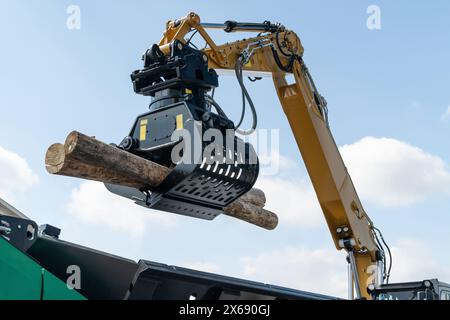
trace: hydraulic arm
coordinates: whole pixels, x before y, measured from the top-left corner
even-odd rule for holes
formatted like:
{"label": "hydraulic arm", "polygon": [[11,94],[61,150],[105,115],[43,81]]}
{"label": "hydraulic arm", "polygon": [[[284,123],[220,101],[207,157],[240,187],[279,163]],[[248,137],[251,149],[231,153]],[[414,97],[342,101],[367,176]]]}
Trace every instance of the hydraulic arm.
{"label": "hydraulic arm", "polygon": [[[196,106],[214,103],[213,99],[203,100],[207,91],[217,87],[217,76],[214,70],[221,69],[235,70],[243,95],[252,110],[254,118],[252,129],[256,128],[256,113],[250,97],[242,82],[242,74],[246,71],[268,72],[272,74],[273,82],[279,99],[289,122],[335,244],[338,250],[346,249],[358,298],[370,298],[367,288],[371,284],[379,284],[386,275],[380,270],[386,268],[384,262],[385,256],[374,226],[363,207],[331,133],[328,122],[326,101],[318,92],[303,59],[303,48],[300,40],[296,34],[281,25],[268,22],[260,23],[238,23],[230,20],[222,24],[210,23],[202,23],[198,15],[192,12],[180,19],[167,22],[166,29],[160,42],[144,54],[145,69],[133,73],[132,77],[136,93],[154,96],[156,105],[152,108],[161,108],[180,101],[178,96],[172,93],[194,88],[194,101]],[[257,33],[254,37],[219,45],[215,43],[206,30],[211,28],[222,29],[227,32],[243,31]],[[241,167],[247,178],[240,182],[241,189],[235,190],[229,199],[220,198],[216,200],[217,208],[236,198],[253,185],[257,174],[257,165]],[[207,65],[207,69],[197,69],[203,74],[197,75],[197,80],[202,80],[202,84],[190,80],[189,75],[183,76],[189,68],[181,67],[173,72],[170,67],[192,56],[192,62],[198,64],[203,60]],[[143,151],[132,144],[139,139],[139,134],[135,133],[135,137],[122,142],[121,146],[130,151],[146,156],[145,150],[155,150],[161,146],[148,145]],[[214,119],[214,128],[240,130],[234,124],[229,122],[219,107]],[[185,117],[202,118],[195,115],[196,109],[189,103],[175,112]],[[204,49],[193,49],[190,41],[196,32],[207,42]],[[165,159],[162,153],[153,152],[149,154],[153,160],[160,158],[161,162],[170,165],[170,159]],[[137,133],[151,118],[141,118],[134,128]],[[158,72],[155,79],[151,77],[156,68],[163,73],[165,81],[160,82]],[[289,84],[286,79],[287,74],[292,74],[295,81]],[[188,195],[185,201],[197,201]],[[163,147],[172,147],[169,140]],[[181,59],[179,52],[185,52]],[[161,86],[170,90],[163,91]],[[198,57],[193,55],[200,53]]]}

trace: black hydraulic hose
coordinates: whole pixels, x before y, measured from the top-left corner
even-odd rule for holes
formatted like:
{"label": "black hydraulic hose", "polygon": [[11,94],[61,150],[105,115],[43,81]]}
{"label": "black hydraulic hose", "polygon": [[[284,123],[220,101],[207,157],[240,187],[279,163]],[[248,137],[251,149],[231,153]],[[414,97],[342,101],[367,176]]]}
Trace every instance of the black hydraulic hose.
{"label": "black hydraulic hose", "polygon": [[[247,90],[244,83],[243,76],[243,59],[241,55],[236,62],[235,67],[235,73],[239,84],[241,88],[243,100],[243,107],[240,121],[236,127],[236,132],[243,135],[249,135],[254,132],[257,126],[257,113],[253,102],[250,95]],[[243,130],[239,129],[240,125],[242,124],[245,113],[245,100],[247,100],[252,113],[252,119],[253,117],[251,129]]]}
{"label": "black hydraulic hose", "polygon": [[386,269],[387,271],[386,260],[386,256],[385,251],[382,244],[381,243],[375,230],[372,230],[373,235],[376,242],[377,247],[380,252],[381,252],[383,260],[383,278],[384,280],[387,274]]}
{"label": "black hydraulic hose", "polygon": [[186,40],[186,45],[191,45],[195,48],[198,49],[196,45],[192,43],[191,42],[191,41],[193,38],[198,32],[198,30],[195,30],[191,35],[187,41]]}
{"label": "black hydraulic hose", "polygon": [[223,110],[218,103],[214,100],[212,96],[206,95],[207,100],[210,104],[214,106],[218,113],[220,115],[227,119],[229,119],[228,118]]}
{"label": "black hydraulic hose", "polygon": [[279,32],[277,32],[276,35],[276,42],[279,49],[282,54],[287,57],[290,57],[294,54],[290,53],[286,53],[284,52],[282,47],[279,41]]}
{"label": "black hydraulic hose", "polygon": [[387,284],[389,281],[389,279],[392,267],[392,255],[391,251],[384,238],[381,231],[378,228],[374,227],[375,230],[379,233],[381,240],[386,248],[388,252],[389,258],[389,267],[387,273],[386,278]]}
{"label": "black hydraulic hose", "polygon": [[290,73],[292,72],[292,68],[296,57],[295,55],[291,55],[288,63],[286,66],[283,65],[278,54],[278,53],[274,47],[272,46],[271,48],[273,55],[275,61],[278,67],[282,70],[288,73]]}
{"label": "black hydraulic hose", "polygon": [[242,109],[240,118],[238,124],[237,123],[236,128],[240,128],[241,124],[242,125],[245,115],[246,108],[246,104],[245,100],[246,101],[244,93],[242,91]]}

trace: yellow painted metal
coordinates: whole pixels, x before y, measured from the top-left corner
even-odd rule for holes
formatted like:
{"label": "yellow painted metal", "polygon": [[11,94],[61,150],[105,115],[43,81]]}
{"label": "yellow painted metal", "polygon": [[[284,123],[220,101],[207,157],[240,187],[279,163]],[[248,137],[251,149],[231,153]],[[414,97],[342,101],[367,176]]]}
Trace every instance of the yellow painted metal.
{"label": "yellow painted metal", "polygon": [[140,132],[139,137],[140,135],[140,141],[144,141],[146,140],[147,130],[147,123],[148,123],[147,119],[144,119],[140,121]]}
{"label": "yellow painted metal", "polygon": [[[244,66],[244,70],[271,72],[276,91],[291,128],[309,175],[336,247],[339,250],[344,249],[340,240],[352,238],[355,242],[354,248],[360,285],[364,297],[370,299],[369,295],[366,291],[367,286],[374,281],[372,268],[376,263],[376,256],[377,246],[373,236],[372,223],[364,210],[328,125],[322,108],[315,99],[315,89],[311,81],[306,67],[300,59],[295,61],[292,70],[295,82],[290,85],[286,79],[286,72],[280,69],[273,56],[272,48],[279,53],[279,58],[282,64],[286,65],[290,58],[282,54],[287,52],[302,57],[303,49],[300,39],[293,31],[285,30],[278,33],[266,33],[253,37],[220,45],[216,45],[206,32],[200,25],[200,18],[194,13],[190,13],[176,24],[172,21],[168,22],[164,36],[160,43],[161,50],[166,54],[170,52],[169,44],[176,39],[183,41],[186,34],[194,29],[198,30],[210,47],[202,51],[207,55],[209,67],[215,69],[233,69],[237,60],[244,50],[256,48],[248,63]],[[349,232],[337,232],[338,228],[347,227]],[[265,43],[269,45],[259,47],[255,44]]]}
{"label": "yellow painted metal", "polygon": [[176,127],[177,131],[179,129],[183,129],[183,114],[178,114],[176,117]]}

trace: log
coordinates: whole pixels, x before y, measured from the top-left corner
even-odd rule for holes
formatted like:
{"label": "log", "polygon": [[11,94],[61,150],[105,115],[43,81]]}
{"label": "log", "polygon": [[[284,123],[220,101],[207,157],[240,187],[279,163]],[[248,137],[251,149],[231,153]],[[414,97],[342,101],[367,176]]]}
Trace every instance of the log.
{"label": "log", "polygon": [[107,168],[92,165],[73,159],[70,155],[66,156],[64,150],[64,145],[57,143],[50,146],[47,151],[45,160],[47,172],[54,174],[81,178],[103,182],[122,185],[135,188],[140,188],[147,183],[143,180],[133,180],[119,174]]}
{"label": "log", "polygon": [[257,188],[252,188],[252,189],[240,197],[238,200],[240,200],[243,202],[247,202],[260,207],[264,207],[266,203],[266,199],[265,195],[263,191]]}
{"label": "log", "polygon": [[[47,171],[52,174],[75,177],[137,188],[155,188],[165,179],[170,172],[169,168],[140,157],[75,131],[68,135],[64,144],[53,144],[48,148],[45,158],[45,163]],[[276,214],[264,209],[266,199],[263,191],[254,188],[223,209],[225,214],[270,230],[276,227],[278,220]]]}
{"label": "log", "polygon": [[278,223],[278,218],[276,214],[261,207],[255,205],[249,202],[245,202],[240,198],[224,208],[224,213],[227,215],[247,222],[269,230],[275,229]]}
{"label": "log", "polygon": [[170,173],[170,169],[166,167],[142,158],[138,156],[75,131],[68,135],[64,144],[66,156],[70,155],[72,159],[84,162],[93,165],[99,165],[108,169],[122,176],[126,176],[129,180],[144,181],[144,187],[157,187],[166,177]]}
{"label": "log", "polygon": [[64,145],[58,144],[54,144],[48,148],[45,159],[46,168],[49,173],[93,180],[138,188],[148,187],[150,188],[158,186],[170,172],[170,169],[153,162],[144,159],[140,157],[75,131],[73,131],[67,137]]}

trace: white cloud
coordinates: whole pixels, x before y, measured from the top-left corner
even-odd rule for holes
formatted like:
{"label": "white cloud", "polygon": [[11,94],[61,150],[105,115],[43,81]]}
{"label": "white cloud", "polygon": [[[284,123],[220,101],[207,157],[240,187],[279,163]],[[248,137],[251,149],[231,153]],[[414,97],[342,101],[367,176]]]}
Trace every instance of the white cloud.
{"label": "white cloud", "polygon": [[450,118],[450,106],[448,106],[444,113],[441,116],[441,121],[448,121]]}
{"label": "white cloud", "polygon": [[448,281],[450,278],[450,266],[444,266],[434,259],[429,248],[419,241],[411,239],[402,239],[397,242],[395,246],[392,247],[393,261],[393,269],[391,279],[392,283],[398,282],[417,281],[428,279],[437,278],[444,281]]}
{"label": "white cloud", "polygon": [[378,204],[389,206],[408,205],[416,203],[436,194],[450,194],[450,174],[444,161],[437,156],[428,153],[419,148],[398,140],[387,138],[366,137],[350,145],[345,145],[340,148],[341,153],[358,191],[363,199]]}
{"label": "white cloud", "polygon": [[265,192],[267,200],[266,208],[276,213],[280,217],[279,222],[280,226],[284,224],[299,227],[308,228],[320,226],[324,221],[318,201],[314,191],[310,183],[303,179],[295,179],[269,178],[264,177],[258,179],[256,186]]}
{"label": "white cloud", "polygon": [[106,189],[102,183],[91,181],[80,183],[78,188],[72,190],[70,201],[67,207],[68,213],[77,219],[83,222],[103,226],[107,226],[115,230],[126,232],[133,236],[139,237],[144,234],[147,224],[154,226],[170,226],[174,224],[176,219],[173,214],[147,209],[137,205],[131,200],[112,194]]}
{"label": "white cloud", "polygon": [[[341,147],[341,152],[359,192],[364,200],[387,206],[407,205],[412,204],[434,194],[450,191],[450,173],[447,169],[443,160],[436,156],[431,155],[418,148],[394,139],[366,137],[355,143]],[[316,196],[310,182],[295,161],[280,155],[280,172],[275,176],[260,176],[255,186],[266,192],[267,201],[266,208],[278,214],[280,218],[280,226],[286,225],[304,228],[315,228],[326,224]],[[68,210],[71,214],[81,220],[89,223],[106,225],[138,235],[143,234],[147,220],[160,225],[169,225],[174,222],[174,215],[141,208],[131,201],[109,193],[101,183],[87,182],[73,190]]]}
{"label": "white cloud", "polygon": [[265,153],[267,154],[262,153],[258,154],[260,168],[259,177],[271,177],[291,171],[298,170],[298,166],[296,162],[289,158],[281,154],[277,151],[273,150],[269,154]]}
{"label": "white cloud", "polygon": [[292,159],[281,154],[277,151],[272,150],[270,156],[264,156],[260,157],[260,164],[268,166],[269,170],[261,170],[255,186],[265,192],[267,201],[265,208],[274,212],[279,216],[279,225],[281,226],[285,224],[297,227],[310,228],[319,226],[324,222],[319,204],[315,193],[309,180],[307,180],[304,172],[297,162]]}
{"label": "white cloud", "polygon": [[33,186],[38,183],[38,177],[32,170],[25,159],[24,159],[17,154],[11,151],[5,149],[0,146],[0,197],[3,197],[8,200],[14,199],[15,194],[18,192],[24,192]]}
{"label": "white cloud", "polygon": [[276,250],[260,254],[254,257],[246,257],[241,259],[244,270],[244,276],[253,280],[311,292],[319,293],[342,297],[346,297],[347,293],[347,265],[344,254],[335,250],[322,248],[316,249],[310,249],[303,247],[287,247],[280,250]]}
{"label": "white cloud", "polygon": [[[347,265],[344,252],[324,248],[312,249],[304,247],[286,247],[281,249],[262,253],[253,257],[247,257],[240,259],[243,266],[243,276],[254,280],[301,290],[347,298]],[[432,257],[431,250],[418,241],[410,239],[404,239],[399,241],[391,248],[394,259],[393,268],[391,274],[390,283],[414,281],[436,278],[444,281],[450,279],[450,266],[445,266],[441,264]]]}
{"label": "white cloud", "polygon": [[[358,192],[363,200],[384,206],[398,206],[414,204],[434,195],[445,194],[450,194],[450,172],[442,159],[404,142],[389,138],[380,138],[366,137],[352,144],[345,145],[340,148],[341,153],[356,186]],[[260,175],[255,186],[265,191],[267,199],[266,208],[278,214],[280,218],[280,225],[286,224],[298,227],[311,228],[319,226],[325,223],[321,209],[314,190],[309,180],[296,162],[284,156],[272,152],[272,157],[276,157],[280,167],[276,175]]]}

